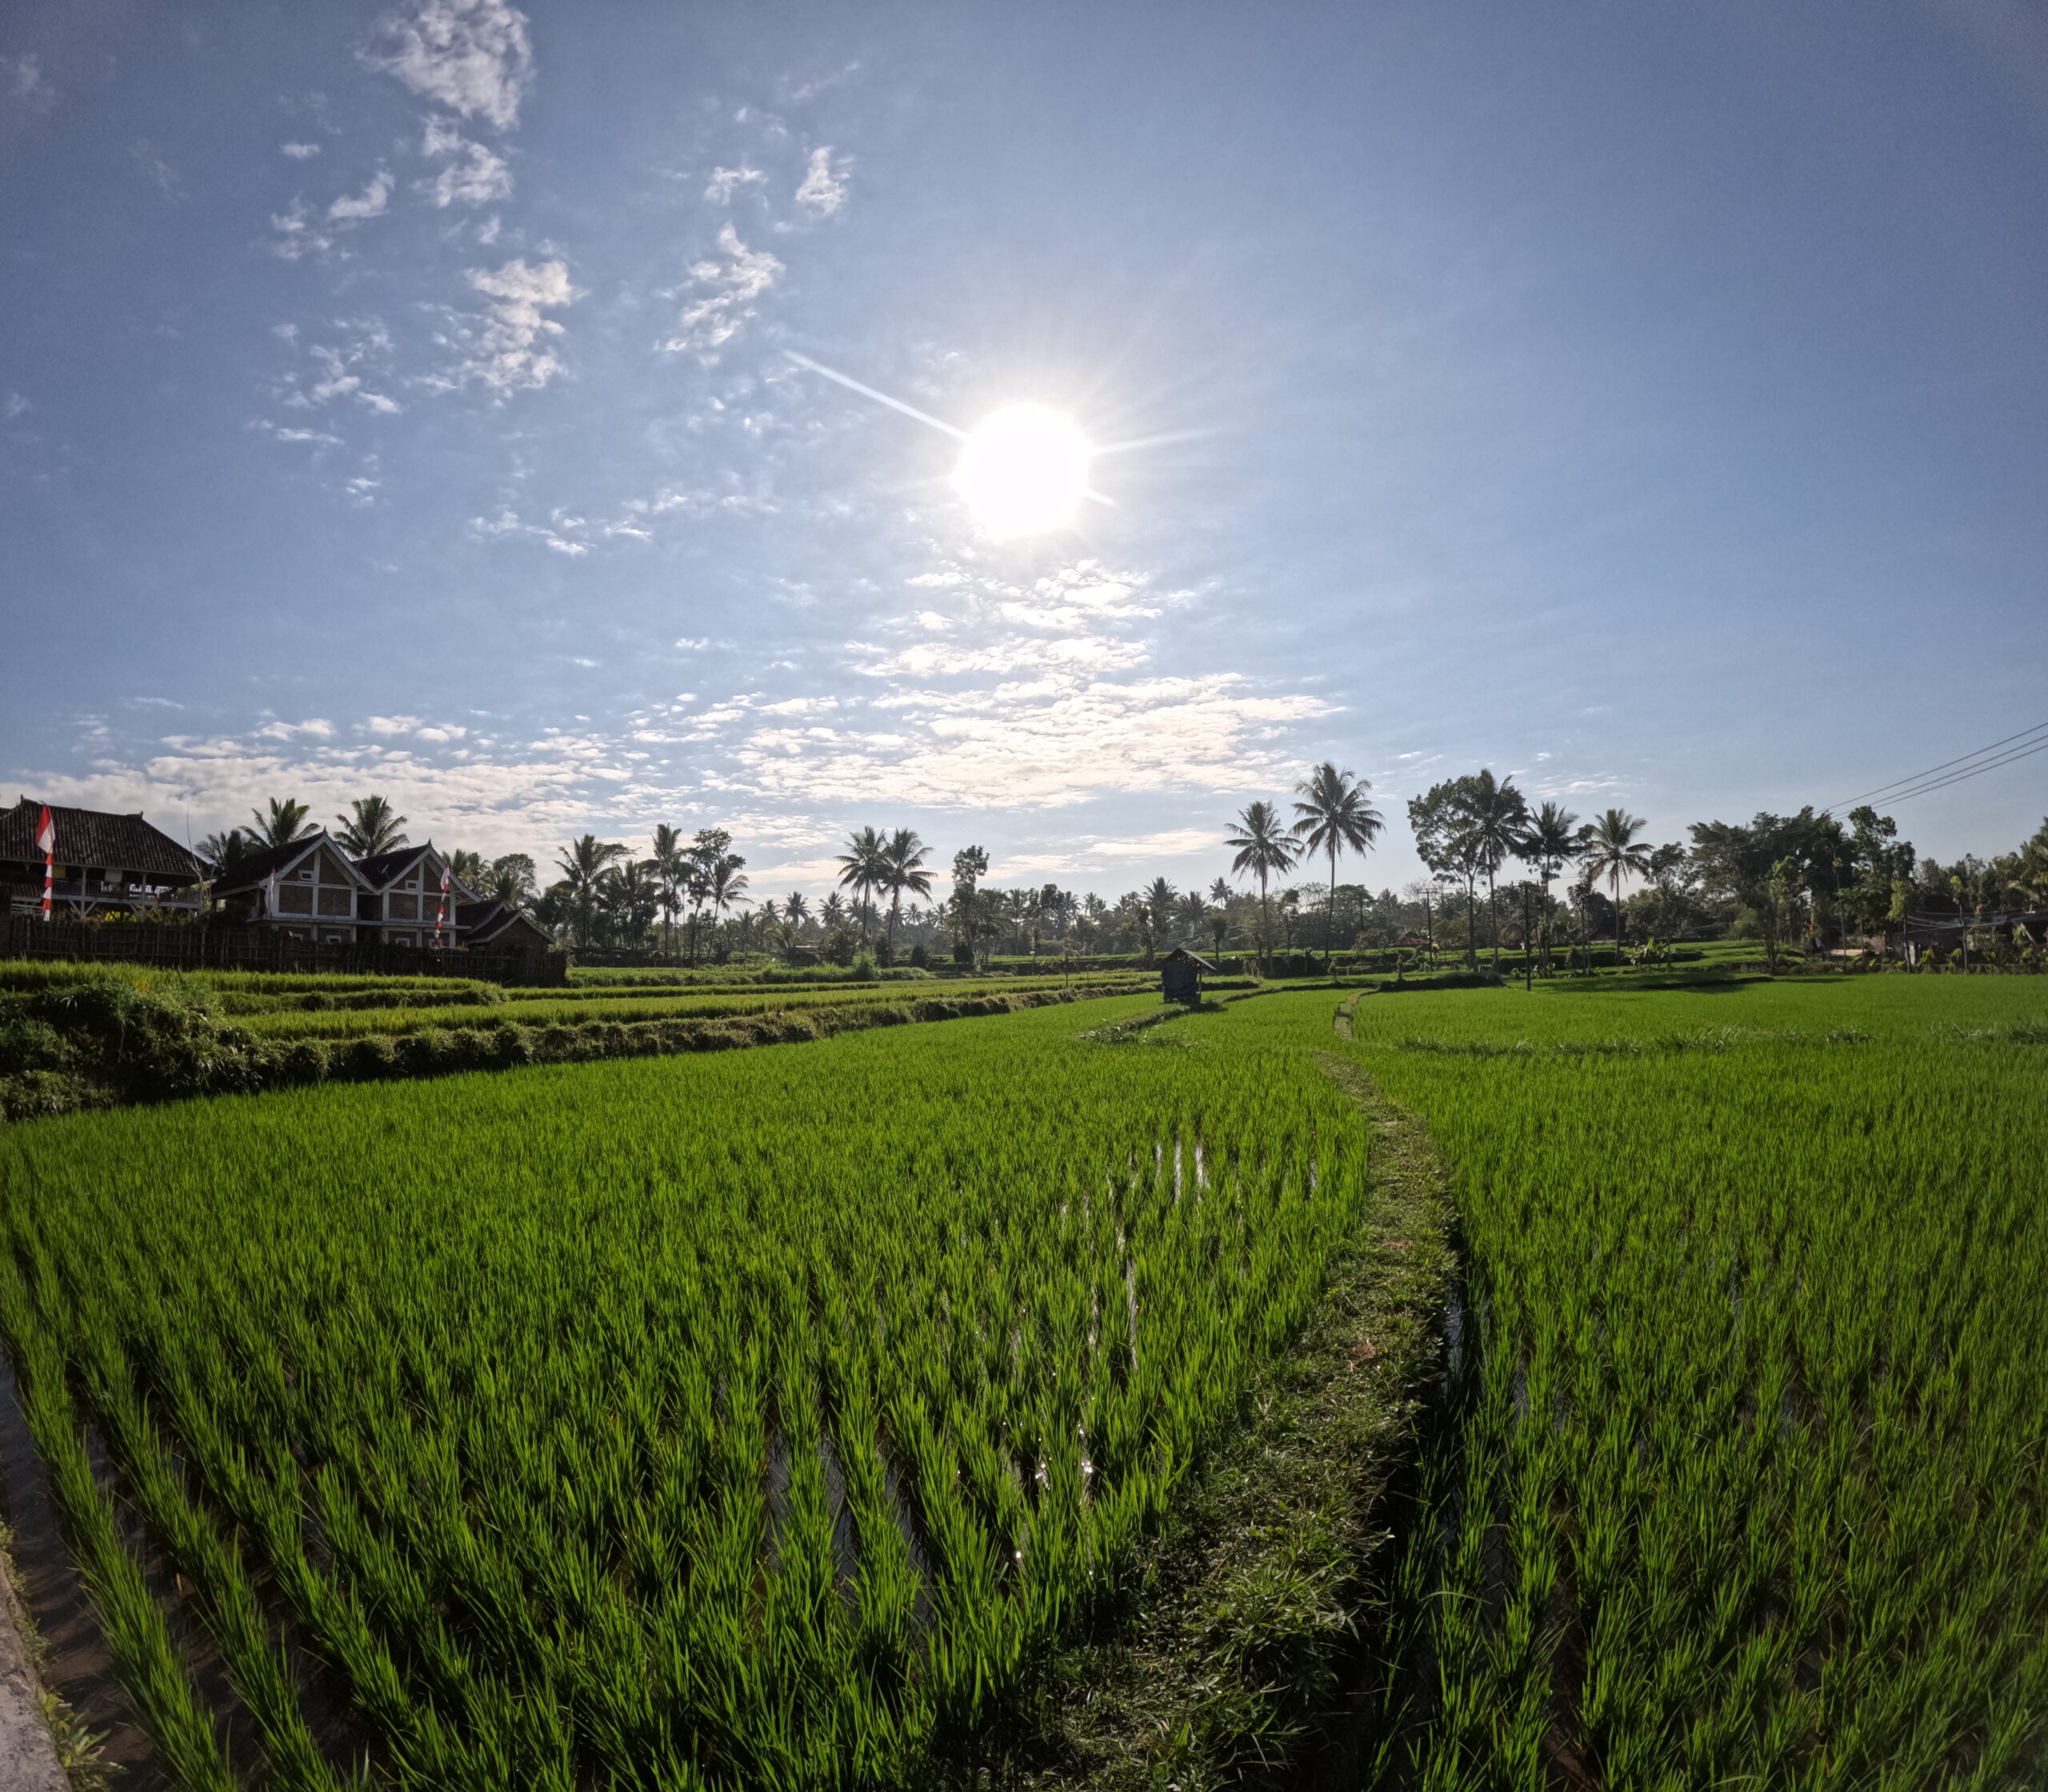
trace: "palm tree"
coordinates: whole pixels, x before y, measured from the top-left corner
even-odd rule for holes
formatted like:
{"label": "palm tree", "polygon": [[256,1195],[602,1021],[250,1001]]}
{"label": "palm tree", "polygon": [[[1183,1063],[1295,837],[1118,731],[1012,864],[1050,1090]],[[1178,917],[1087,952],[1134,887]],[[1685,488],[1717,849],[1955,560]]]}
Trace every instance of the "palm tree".
{"label": "palm tree", "polygon": [[568,906],[577,944],[587,944],[598,881],[610,866],[627,856],[627,848],[622,843],[598,842],[594,834],[587,834],[572,843],[557,859],[567,888]]}
{"label": "palm tree", "polygon": [[722,915],[726,910],[745,902],[748,880],[741,870],[746,860],[741,855],[724,853],[710,862],[706,874],[706,895],[715,914]]}
{"label": "palm tree", "polygon": [[394,850],[409,843],[402,828],[409,818],[396,814],[386,798],[374,794],[350,802],[351,815],[337,817],[341,826],[334,837],[352,858],[367,858]]}
{"label": "palm tree", "polygon": [[1178,906],[1179,918],[1189,939],[1198,940],[1209,918],[1207,902],[1200,891],[1191,890],[1180,898]]}
{"label": "palm tree", "polygon": [[801,892],[792,892],[784,902],[783,913],[793,939],[810,922],[811,918],[807,899]]}
{"label": "palm tree", "polygon": [[675,918],[681,908],[688,870],[687,850],[679,829],[663,822],[653,828],[648,865],[660,887],[659,905],[666,927],[669,954],[674,955]]}
{"label": "palm tree", "polygon": [[206,862],[216,878],[225,875],[256,850],[255,845],[242,830],[236,827],[223,834],[209,834],[198,847],[198,856]]}
{"label": "palm tree", "polygon": [[819,906],[818,918],[821,927],[828,933],[844,923],[846,917],[845,902],[835,890],[828,894]]}
{"label": "palm tree", "polygon": [[1483,769],[1478,774],[1458,781],[1466,828],[1475,858],[1487,876],[1494,971],[1498,973],[1499,949],[1496,890],[1497,874],[1506,858],[1515,851],[1528,817],[1527,802],[1510,780],[1497,782],[1490,769]]}
{"label": "palm tree", "polygon": [[640,943],[660,906],[661,890],[650,862],[630,861],[606,870],[598,881],[596,894],[614,941],[630,946]]}
{"label": "palm tree", "polygon": [[[870,826],[848,835],[846,852],[836,857],[842,869],[838,882],[856,892],[856,914],[860,914],[860,903],[868,894],[886,886],[886,842],[876,829]],[[862,915],[862,949],[865,951],[867,942],[866,917]]]}
{"label": "palm tree", "polygon": [[1142,893],[1141,900],[1149,915],[1152,938],[1162,946],[1170,942],[1175,924],[1175,913],[1180,894],[1166,878],[1160,875]]}
{"label": "palm tree", "polygon": [[502,855],[491,862],[477,883],[472,886],[480,899],[498,902],[508,908],[518,909],[528,906],[534,898],[535,869],[532,858],[522,853]]}
{"label": "palm tree", "polygon": [[1517,856],[1535,868],[1540,878],[1543,904],[1543,952],[1546,970],[1550,963],[1551,903],[1549,892],[1551,879],[1582,850],[1586,830],[1579,826],[1579,818],[1556,802],[1545,801],[1527,818],[1514,850]]}
{"label": "palm tree", "polygon": [[1292,869],[1302,850],[1286,833],[1273,806],[1259,799],[1248,805],[1238,818],[1235,831],[1226,834],[1224,844],[1235,851],[1231,866],[1233,874],[1255,875],[1259,886],[1262,915],[1261,946],[1262,975],[1270,966],[1270,910],[1267,898],[1268,878]]}
{"label": "palm tree", "polygon": [[1367,799],[1370,782],[1325,761],[1296,787],[1296,821],[1290,831],[1304,842],[1305,851],[1324,850],[1330,863],[1326,940],[1326,971],[1329,970],[1334,950],[1337,858],[1346,849],[1363,854],[1370,850],[1384,823],[1380,813]]}
{"label": "palm tree", "polygon": [[289,797],[282,802],[274,798],[268,800],[268,815],[262,810],[252,810],[256,825],[254,833],[259,850],[271,850],[293,844],[319,831],[307,821],[310,806]]}
{"label": "palm tree", "polygon": [[1615,912],[1614,932],[1616,960],[1619,965],[1622,942],[1622,919],[1618,892],[1623,878],[1630,876],[1648,876],[1650,868],[1650,850],[1637,839],[1646,822],[1617,808],[1610,808],[1590,826],[1586,838],[1585,863],[1589,882],[1604,877],[1609,881]]}
{"label": "palm tree", "polygon": [[906,891],[921,895],[930,894],[933,874],[923,867],[929,850],[913,830],[897,828],[882,847],[879,856],[881,875],[877,887],[887,889],[891,895],[886,938],[886,952],[893,962],[894,929],[898,922],[902,898]]}

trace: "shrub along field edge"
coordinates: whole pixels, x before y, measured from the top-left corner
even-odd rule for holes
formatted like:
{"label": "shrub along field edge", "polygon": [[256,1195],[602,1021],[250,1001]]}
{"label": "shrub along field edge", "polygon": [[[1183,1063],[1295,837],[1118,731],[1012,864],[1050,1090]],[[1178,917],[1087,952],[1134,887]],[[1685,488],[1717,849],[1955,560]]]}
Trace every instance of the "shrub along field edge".
{"label": "shrub along field edge", "polygon": [[1010,1013],[1131,991],[1054,990],[955,996],[914,996],[903,1000],[703,1019],[521,1025],[493,1015],[491,1025],[330,1041],[308,1039],[267,1041],[127,983],[103,982],[51,990],[16,1003],[0,1016],[0,1122],[36,1118],[92,1108],[343,1082],[420,1078],[520,1066],[730,1050],[815,1040],[862,1029]]}
{"label": "shrub along field edge", "polygon": [[[1342,1770],[1356,1742],[1348,1733],[1352,1685],[1375,1639],[1386,1599],[1378,1583],[1393,1564],[1386,1492],[1412,1460],[1416,1421],[1442,1354],[1438,1323],[1456,1269],[1450,1184],[1420,1118],[1394,1104],[1346,1057],[1318,1052],[1320,1065],[1361,1109],[1372,1133],[1371,1196],[1351,1245],[1331,1256],[1324,1290],[1298,1340],[1256,1372],[1243,1394],[1238,1421],[1207,1451],[1156,1532],[1100,1601],[1090,1625],[1051,1657],[1008,1718],[982,1734],[975,1758],[945,1763],[938,1777],[944,1787],[1001,1786],[1042,1792],[1194,1792],[1296,1784],[1306,1768]],[[1143,1050],[1143,1036],[1128,1026],[1118,1035]]]}

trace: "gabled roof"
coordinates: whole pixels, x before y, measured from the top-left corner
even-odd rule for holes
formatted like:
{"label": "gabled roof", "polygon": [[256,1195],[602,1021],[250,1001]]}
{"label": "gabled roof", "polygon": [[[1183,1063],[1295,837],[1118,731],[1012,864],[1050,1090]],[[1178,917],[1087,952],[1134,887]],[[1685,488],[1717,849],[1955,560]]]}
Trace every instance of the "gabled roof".
{"label": "gabled roof", "polygon": [[[54,857],[59,863],[144,873],[171,884],[196,882],[205,877],[205,867],[195,854],[144,820],[142,814],[121,814],[53,805],[50,806],[54,825]],[[15,807],[0,810],[0,861],[39,862],[43,856],[34,843],[42,804],[24,795]]]}
{"label": "gabled roof", "polygon": [[[430,854],[445,866],[449,859],[430,841],[419,846],[402,847],[387,853],[354,861],[354,868],[373,890],[385,890]],[[458,878],[451,878],[451,891],[467,898],[471,894]]]}
{"label": "gabled roof", "polygon": [[457,903],[454,918],[458,930],[467,935],[472,946],[487,942],[508,932],[522,929],[546,942],[546,934],[521,910],[494,901]]}
{"label": "gabled roof", "polygon": [[322,830],[282,846],[263,850],[239,859],[230,871],[223,874],[213,885],[215,896],[263,886],[274,872],[281,874],[294,868],[319,846],[329,847],[333,858],[354,873],[346,853]]}
{"label": "gabled roof", "polygon": [[1160,961],[1161,964],[1182,962],[1191,963],[1202,971],[1215,974],[1217,967],[1183,946],[1176,947],[1164,955]]}

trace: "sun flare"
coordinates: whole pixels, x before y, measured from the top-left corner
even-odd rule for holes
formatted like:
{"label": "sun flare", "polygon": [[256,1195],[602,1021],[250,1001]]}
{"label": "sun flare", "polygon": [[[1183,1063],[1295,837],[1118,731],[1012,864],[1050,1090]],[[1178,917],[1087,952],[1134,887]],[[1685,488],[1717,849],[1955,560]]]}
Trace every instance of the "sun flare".
{"label": "sun flare", "polygon": [[1042,534],[1070,524],[1086,492],[1091,445],[1072,419],[1045,406],[1022,402],[997,410],[966,438],[952,482],[982,527],[998,538]]}

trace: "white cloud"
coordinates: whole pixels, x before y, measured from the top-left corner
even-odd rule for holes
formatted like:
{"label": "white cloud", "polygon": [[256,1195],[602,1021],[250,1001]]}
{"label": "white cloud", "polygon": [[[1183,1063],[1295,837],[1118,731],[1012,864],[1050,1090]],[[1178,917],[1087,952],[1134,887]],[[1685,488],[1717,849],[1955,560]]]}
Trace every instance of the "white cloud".
{"label": "white cloud", "polygon": [[529,523],[508,506],[496,518],[474,518],[470,523],[470,534],[478,540],[522,539],[534,541],[570,558],[581,558],[590,551],[589,542],[581,538],[589,529],[586,519],[556,510],[547,524]]}
{"label": "white cloud", "polygon": [[386,212],[394,182],[389,171],[380,169],[360,194],[338,196],[330,206],[325,217],[330,223],[346,225],[358,223],[379,217]]}
{"label": "white cloud", "polygon": [[417,0],[409,13],[388,14],[378,27],[389,49],[366,56],[370,65],[393,74],[414,92],[441,104],[466,118],[480,118],[501,130],[516,125],[519,106],[532,79],[532,57],[525,14],[502,0]]}
{"label": "white cloud", "polygon": [[322,258],[335,247],[334,238],[317,226],[303,198],[296,198],[286,211],[272,215],[271,226],[279,234],[279,240],[273,245],[274,252],[283,259],[295,260],[308,256]]}
{"label": "white cloud", "polygon": [[514,184],[506,160],[482,145],[464,138],[457,130],[433,118],[426,123],[422,154],[430,159],[445,159],[446,164],[430,182],[422,183],[438,207],[446,208],[452,204],[478,205],[510,197]]}
{"label": "white cloud", "polygon": [[178,202],[186,196],[179,177],[147,141],[139,141],[133,146],[133,154],[137,166],[166,199]]}
{"label": "white cloud", "polygon": [[298,142],[287,142],[280,146],[281,153],[294,160],[305,160],[322,154],[322,146],[314,143]]}
{"label": "white cloud", "polygon": [[755,302],[769,291],[785,266],[770,252],[747,249],[730,222],[722,226],[718,239],[718,258],[706,258],[690,269],[690,285],[705,294],[683,309],[678,318],[681,334],[663,344],[666,350],[709,355],[732,339],[754,314]]}
{"label": "white cloud", "polygon": [[303,736],[322,739],[331,738],[335,732],[332,722],[322,718],[314,718],[296,724],[273,720],[255,730],[258,738],[280,741],[290,741]]}
{"label": "white cloud", "polygon": [[718,204],[730,204],[738,192],[764,184],[766,177],[762,170],[746,167],[732,168],[717,166],[714,170],[705,190],[704,196],[706,200]]}
{"label": "white cloud", "polygon": [[544,314],[548,310],[569,306],[575,298],[566,262],[558,259],[530,263],[518,257],[494,270],[469,270],[466,276],[473,288],[494,302],[480,328],[462,328],[453,340],[466,352],[458,367],[436,382],[446,388],[474,382],[502,394],[543,387],[563,369],[550,341],[563,334],[564,326]]}
{"label": "white cloud", "polygon": [[22,394],[16,391],[10,390],[6,393],[4,402],[0,402],[0,419],[11,422],[34,408],[30,402]]}
{"label": "white cloud", "polygon": [[61,94],[41,72],[38,57],[33,54],[22,55],[12,63],[8,85],[12,98],[29,110],[46,114],[57,105]]}
{"label": "white cloud", "polygon": [[[947,676],[978,672],[1002,674],[1026,670],[1054,668],[1127,669],[1143,663],[1150,655],[1144,644],[1094,635],[1066,636],[1050,641],[1012,636],[975,647],[922,642],[855,669],[870,676],[886,678]],[[854,651],[871,654],[880,651],[866,644],[854,643]]]}
{"label": "white cloud", "polygon": [[908,692],[874,706],[894,711],[889,728],[869,733],[823,727],[758,726],[757,714],[728,707],[704,716],[746,729],[727,749],[746,774],[736,786],[759,795],[830,802],[886,802],[951,807],[1058,808],[1108,794],[1150,791],[1219,794],[1266,789],[1291,775],[1297,762],[1283,742],[1293,725],[1330,713],[1332,706],[1311,695],[1258,695],[1239,674],[1120,682],[1060,672],[1044,678],[959,693]]}
{"label": "white cloud", "polygon": [[318,372],[310,380],[294,376],[286,381],[282,394],[286,405],[298,410],[316,409],[344,398],[379,414],[396,414],[403,408],[393,398],[370,384],[365,376],[387,368],[392,339],[379,320],[373,318],[338,325],[346,334],[342,342],[310,344],[305,352]]}
{"label": "white cloud", "polygon": [[310,444],[324,446],[341,445],[342,438],[331,433],[310,429],[283,426],[266,420],[258,420],[250,426],[271,436],[274,440],[286,443]]}
{"label": "white cloud", "polygon": [[830,217],[842,210],[848,200],[850,158],[839,157],[836,168],[830,146],[822,146],[811,151],[806,173],[794,195],[797,205],[817,217]]}

